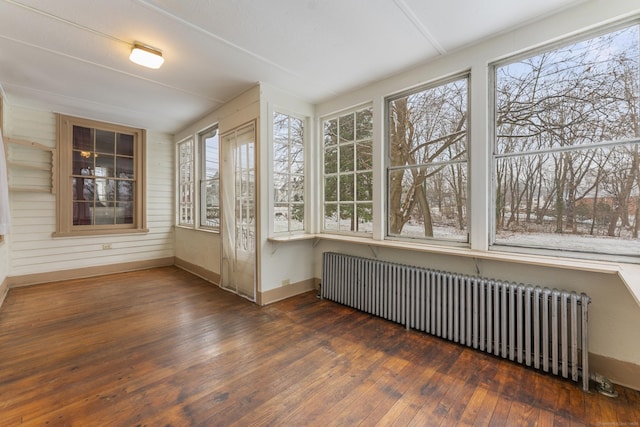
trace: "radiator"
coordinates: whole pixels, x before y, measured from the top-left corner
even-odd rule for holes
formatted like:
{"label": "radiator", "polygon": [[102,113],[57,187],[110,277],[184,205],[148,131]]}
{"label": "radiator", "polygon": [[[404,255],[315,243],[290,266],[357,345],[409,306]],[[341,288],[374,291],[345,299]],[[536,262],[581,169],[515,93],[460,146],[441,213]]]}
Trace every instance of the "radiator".
{"label": "radiator", "polygon": [[582,386],[585,391],[589,390],[587,310],[590,299],[587,295],[536,286],[512,283],[480,277],[457,274],[329,252],[323,254],[321,297],[406,326],[406,328],[421,331],[540,370],[579,382],[582,378]]}

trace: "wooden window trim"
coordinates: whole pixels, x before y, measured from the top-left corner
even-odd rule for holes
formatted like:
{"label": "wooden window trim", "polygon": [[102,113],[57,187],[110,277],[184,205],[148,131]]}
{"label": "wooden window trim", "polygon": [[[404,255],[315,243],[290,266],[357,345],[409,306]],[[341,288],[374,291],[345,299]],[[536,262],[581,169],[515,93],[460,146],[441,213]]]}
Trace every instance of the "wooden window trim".
{"label": "wooden window trim", "polygon": [[[143,233],[148,232],[146,221],[146,130],[58,114],[57,115],[58,173],[56,177],[57,197],[57,211],[56,230],[52,237],[60,237]],[[73,209],[71,187],[68,183],[72,170],[72,138],[74,125],[103,130],[130,134],[134,136],[135,145],[134,160],[135,175],[134,188],[134,224],[90,225],[73,226]]]}

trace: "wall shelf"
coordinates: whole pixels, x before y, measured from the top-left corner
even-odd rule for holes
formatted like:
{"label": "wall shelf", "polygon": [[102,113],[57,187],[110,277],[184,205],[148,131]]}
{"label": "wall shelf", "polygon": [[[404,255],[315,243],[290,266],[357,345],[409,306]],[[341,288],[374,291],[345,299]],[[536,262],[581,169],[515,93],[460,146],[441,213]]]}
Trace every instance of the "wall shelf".
{"label": "wall shelf", "polygon": [[[36,142],[20,139],[7,137],[6,140],[5,152],[7,159],[7,166],[10,171],[22,170],[48,173],[47,185],[42,187],[32,186],[9,185],[9,190],[13,192],[21,192],[44,193],[56,194],[56,185],[55,181],[56,171],[56,149],[44,145]],[[13,157],[13,150],[9,150],[12,143],[17,149],[32,150],[37,150],[40,152],[45,152],[49,154],[50,158],[47,163],[42,165],[15,160]]]}

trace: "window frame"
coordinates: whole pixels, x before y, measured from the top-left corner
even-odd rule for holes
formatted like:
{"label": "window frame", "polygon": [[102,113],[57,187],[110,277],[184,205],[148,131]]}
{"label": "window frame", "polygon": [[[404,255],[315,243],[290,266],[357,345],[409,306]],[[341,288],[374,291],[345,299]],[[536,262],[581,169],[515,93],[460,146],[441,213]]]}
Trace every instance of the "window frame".
{"label": "window frame", "polygon": [[[640,20],[635,18],[610,25],[600,26],[593,30],[584,32],[507,56],[488,64],[489,82],[489,92],[488,97],[489,103],[488,120],[489,130],[488,137],[489,149],[490,199],[488,215],[489,226],[488,247],[489,251],[500,251],[510,253],[528,255],[563,256],[569,258],[581,258],[591,260],[637,263],[637,255],[631,253],[623,254],[611,253],[593,249],[589,250],[583,250],[566,247],[533,246],[522,243],[507,243],[497,239],[497,166],[499,161],[513,157],[518,157],[518,153],[497,153],[498,143],[498,129],[497,125],[498,113],[498,72],[499,68],[580,43],[589,41],[630,27],[637,26],[640,33]],[[629,146],[635,144],[640,146],[640,137],[630,140],[602,139],[590,145],[581,144],[564,147],[554,147],[537,151],[525,151],[519,152],[521,157],[532,156],[539,154],[549,154],[567,152],[583,152],[604,148]],[[552,237],[556,233],[549,233]]]}
{"label": "window frame", "polygon": [[[195,168],[195,145],[193,137],[189,136],[176,144],[176,172],[175,176],[176,184],[176,227],[193,228],[195,225],[195,203],[194,198],[195,184],[194,180]],[[181,152],[182,146],[191,145],[191,155],[189,161],[189,176],[192,178],[188,181],[183,181],[181,174],[183,162]],[[184,186],[188,186],[191,198],[189,202],[184,201]],[[187,209],[190,209],[190,222],[183,221]]]}
{"label": "window frame", "polygon": [[[471,189],[470,179],[472,158],[471,153],[471,122],[472,118],[471,105],[471,71],[465,71],[429,82],[385,97],[384,102],[384,145],[385,161],[384,170],[385,186],[384,190],[385,198],[385,226],[384,235],[386,240],[411,242],[421,244],[429,244],[464,247],[469,247],[471,243],[471,199],[470,195]],[[448,84],[460,80],[466,80],[466,153],[465,160],[454,160],[443,162],[437,162],[423,163],[412,165],[392,166],[390,149],[391,141],[391,126],[390,105],[393,101]],[[466,239],[449,239],[445,238],[391,234],[390,227],[390,174],[395,171],[415,169],[419,167],[447,166],[461,164],[465,165],[466,181],[465,189],[466,195],[465,207],[466,211]]]}
{"label": "window frame", "polygon": [[[373,154],[374,139],[373,135],[374,119],[374,112],[373,103],[369,102],[352,108],[342,110],[320,118],[320,146],[322,151],[320,171],[321,189],[321,232],[326,234],[345,235],[350,236],[372,238],[375,230],[374,215],[374,202],[373,198],[374,188],[373,180],[375,172]],[[338,215],[338,225],[340,222],[340,210],[342,202],[340,195],[341,190],[340,183],[340,176],[352,175],[354,179],[353,184],[353,199],[344,203],[353,205],[352,219],[358,229],[358,205],[370,205],[372,219],[368,222],[371,226],[371,231],[343,230],[338,226],[338,230],[326,229],[326,179],[327,175],[336,176],[336,215]],[[335,119],[338,133],[340,119],[352,114],[354,118],[353,126],[354,140],[341,143],[339,136],[336,132],[336,172],[325,173],[327,147],[325,143],[325,123]],[[371,118],[371,128],[369,138],[358,139],[356,121],[358,113],[368,110]],[[358,145],[364,142],[370,142],[371,169],[358,169],[357,164]],[[358,174],[370,174],[371,183],[369,189],[370,199],[358,200],[358,190],[356,182]],[[349,145],[353,145],[353,169],[348,171],[341,171],[340,160],[340,148]]]}
{"label": "window frame", "polygon": [[[56,230],[52,236],[56,237],[104,235],[138,233],[148,232],[146,220],[146,130],[142,129],[60,114],[57,114],[57,125],[58,171],[55,175],[57,191],[56,198],[57,209]],[[73,225],[73,202],[72,187],[69,181],[72,175],[73,167],[73,126],[83,127],[110,132],[114,132],[133,136],[134,177],[132,181],[134,190],[133,207],[133,223],[127,224]]]}
{"label": "window frame", "polygon": [[[198,158],[199,168],[198,180],[197,211],[197,221],[193,221],[197,229],[219,233],[220,231],[221,208],[220,203],[220,174],[221,170],[220,143],[220,131],[217,123],[210,126],[204,130],[198,133],[198,141],[197,148],[194,152],[194,158]],[[209,182],[218,182],[218,187],[217,197],[218,201],[217,207],[218,209],[218,226],[203,225],[203,221],[206,217],[206,184]],[[218,177],[209,179],[206,177],[207,170],[206,165],[207,158],[206,139],[215,135],[218,139],[217,157],[218,169]]]}
{"label": "window frame", "polygon": [[[270,116],[270,139],[271,145],[270,168],[271,172],[270,177],[271,182],[270,189],[270,197],[273,209],[270,222],[272,233],[275,236],[304,234],[308,232],[309,222],[307,204],[309,189],[309,181],[307,177],[308,162],[307,157],[308,150],[307,146],[308,136],[308,118],[298,114],[292,113],[285,109],[275,107]],[[287,189],[287,201],[277,202],[275,195],[275,185],[276,181],[275,176],[276,172],[275,167],[276,158],[275,147],[276,143],[275,132],[275,123],[276,115],[286,116],[289,123],[287,127],[288,131],[287,144],[289,148],[287,157],[289,166],[286,172],[278,172],[288,176],[287,183],[291,184],[291,177],[301,175],[292,173],[291,168],[292,161],[291,156],[291,120],[297,120],[301,122],[302,130],[302,139],[301,144],[303,165],[302,166],[303,198],[302,202],[296,202],[291,200],[291,188]],[[287,212],[291,212],[293,206],[299,206],[302,210],[303,216],[301,229],[291,230],[291,224],[292,220],[288,217],[286,230],[277,231],[275,226],[276,216],[276,204],[287,204]]]}

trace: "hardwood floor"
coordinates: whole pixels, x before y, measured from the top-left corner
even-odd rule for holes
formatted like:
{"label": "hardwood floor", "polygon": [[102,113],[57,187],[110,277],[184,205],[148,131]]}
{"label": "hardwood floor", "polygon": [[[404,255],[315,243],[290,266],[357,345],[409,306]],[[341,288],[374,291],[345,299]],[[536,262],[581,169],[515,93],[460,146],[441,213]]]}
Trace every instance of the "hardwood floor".
{"label": "hardwood floor", "polygon": [[403,327],[306,294],[262,308],[174,267],[12,289],[0,310],[0,426],[58,426],[230,426],[268,425],[272,426],[443,425],[639,426],[640,419],[640,392],[617,387],[621,397],[613,400],[596,393],[583,393],[579,385],[534,371]]}

